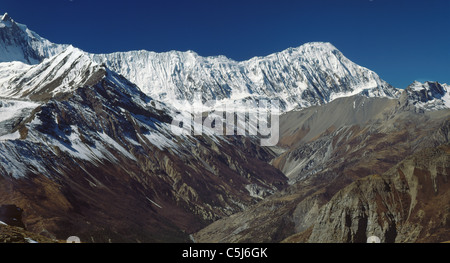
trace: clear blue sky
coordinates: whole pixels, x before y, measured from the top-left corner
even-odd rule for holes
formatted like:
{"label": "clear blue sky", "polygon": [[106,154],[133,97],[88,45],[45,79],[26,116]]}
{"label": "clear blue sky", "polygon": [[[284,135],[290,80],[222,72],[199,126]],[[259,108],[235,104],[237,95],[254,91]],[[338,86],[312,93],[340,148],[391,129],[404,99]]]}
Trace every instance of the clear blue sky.
{"label": "clear blue sky", "polygon": [[236,60],[245,60],[255,56],[262,56],[313,41],[331,42],[351,60],[376,72],[384,79],[398,88],[403,88],[415,80],[423,81],[434,80],[450,84],[450,0],[407,1],[403,0],[311,0],[307,1],[283,0],[271,1],[229,0],[139,1],[133,0],[109,1],[95,0],[0,0],[0,12],[8,12],[15,20],[24,24],[42,36],[56,43],[68,43],[89,52],[102,53],[144,49],[159,52],[173,50],[192,50],[203,56],[224,55]]}

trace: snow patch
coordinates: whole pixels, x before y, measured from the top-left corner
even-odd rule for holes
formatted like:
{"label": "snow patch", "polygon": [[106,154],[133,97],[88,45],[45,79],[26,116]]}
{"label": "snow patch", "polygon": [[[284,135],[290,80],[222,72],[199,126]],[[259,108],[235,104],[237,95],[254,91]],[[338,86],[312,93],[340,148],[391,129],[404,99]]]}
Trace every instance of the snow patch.
{"label": "snow patch", "polygon": [[157,132],[151,132],[148,134],[143,134],[144,137],[148,139],[150,143],[158,148],[158,149],[163,150],[169,148],[177,148],[178,146],[174,141],[166,137],[162,134]]}
{"label": "snow patch", "polygon": [[104,142],[106,142],[107,145],[116,149],[120,153],[130,159],[136,161],[136,158],[131,154],[123,147],[105,133],[98,133],[98,134]]}
{"label": "snow patch", "polygon": [[17,117],[23,116],[25,113],[30,112],[39,106],[41,105],[39,104],[34,102],[26,101],[4,100],[0,100],[0,123]]}
{"label": "snow patch", "polygon": [[13,133],[0,136],[0,141],[16,140],[21,138],[19,131],[17,131]]}
{"label": "snow patch", "polygon": [[146,199],[159,208],[162,209],[162,207],[158,204],[147,197],[146,198]]}
{"label": "snow patch", "polygon": [[11,176],[16,179],[21,178],[26,175],[28,171],[31,171],[45,173],[45,168],[41,164],[41,160],[36,158],[40,158],[38,154],[31,148],[27,144],[18,146],[14,143],[17,141],[4,141],[0,143],[0,170],[4,171],[3,175],[7,175]]}
{"label": "snow patch", "polygon": [[32,239],[27,237],[27,238],[24,239],[29,243],[38,243],[38,242]]}

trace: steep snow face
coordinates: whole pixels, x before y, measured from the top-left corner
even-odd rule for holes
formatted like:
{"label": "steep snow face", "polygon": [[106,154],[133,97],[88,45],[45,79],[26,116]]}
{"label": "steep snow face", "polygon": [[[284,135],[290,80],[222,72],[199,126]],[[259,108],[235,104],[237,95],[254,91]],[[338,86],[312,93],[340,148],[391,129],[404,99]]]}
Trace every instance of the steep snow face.
{"label": "steep snow face", "polygon": [[450,85],[444,84],[443,87],[445,88],[446,92],[446,93],[442,98],[443,101],[445,106],[448,108],[450,108]]}
{"label": "steep snow face", "polygon": [[[373,96],[397,97],[399,92],[381,79],[374,72],[353,63],[331,44],[317,42],[290,49],[264,57],[258,57],[242,62],[234,61],[223,56],[211,57],[202,57],[192,51],[184,52],[173,51],[164,53],[157,53],[146,51],[134,51],[109,54],[89,55],[94,61],[105,65],[139,86],[142,91],[152,97],[181,109],[193,102],[195,94],[201,94],[203,101],[213,100],[218,101],[218,105],[231,104],[248,107],[242,103],[249,99],[280,99],[282,110],[288,111],[292,109],[324,104],[340,97],[358,94]],[[72,47],[52,43],[30,30],[24,25],[17,23],[6,14],[1,17],[0,26],[0,85],[6,81],[8,89],[12,89],[11,84],[15,84],[11,77],[34,68],[25,65],[49,64],[45,61],[64,52]],[[4,85],[0,94],[21,97],[16,92],[17,88],[5,91]],[[20,86],[23,91],[28,92],[30,88]],[[58,83],[58,88],[67,89]],[[37,84],[27,80],[27,84]],[[69,61],[62,62],[67,66]],[[40,70],[45,73],[44,66]],[[66,84],[72,84],[69,80]]]}
{"label": "steep snow face", "polygon": [[202,57],[192,51],[184,52],[173,51],[164,53],[157,53],[146,51],[136,51],[108,54],[90,55],[96,62],[105,64],[113,70],[121,74],[139,86],[143,92],[152,97],[173,105],[177,105],[176,100],[186,100],[192,103],[195,93],[202,93],[203,100],[236,101],[248,98],[259,99],[280,99],[283,110],[290,110],[297,107],[305,107],[327,103],[339,97],[361,94],[369,96],[397,97],[399,92],[381,79],[377,74],[350,61],[330,43],[309,43],[296,48],[292,48],[264,57],[258,57],[242,62],[237,62],[223,56],[213,57]]}
{"label": "steep snow face", "polygon": [[405,89],[405,95],[410,103],[411,103],[417,107],[427,110],[438,110],[448,108],[450,108],[450,86],[446,84],[441,84],[437,82],[429,82],[421,83],[417,81],[413,83]]}
{"label": "steep snow face", "polygon": [[46,59],[41,63],[37,65],[28,65],[21,62],[12,62],[0,63],[0,96],[5,97],[19,99],[31,99],[36,101],[50,99],[70,92],[86,84],[91,80],[99,77],[99,73],[103,68],[95,63],[82,51],[69,45],[64,51],[57,55]]}
{"label": "steep snow face", "polygon": [[3,100],[0,100],[0,124],[15,117],[19,117],[23,115],[21,114],[26,111],[30,111],[35,108],[39,106],[39,104],[37,103],[26,101]]}
{"label": "steep snow face", "polygon": [[29,64],[38,64],[44,59],[55,55],[63,51],[68,45],[61,45],[52,43],[30,30],[24,25],[17,23],[6,13],[1,17],[0,24],[0,62],[8,62],[17,61]]}

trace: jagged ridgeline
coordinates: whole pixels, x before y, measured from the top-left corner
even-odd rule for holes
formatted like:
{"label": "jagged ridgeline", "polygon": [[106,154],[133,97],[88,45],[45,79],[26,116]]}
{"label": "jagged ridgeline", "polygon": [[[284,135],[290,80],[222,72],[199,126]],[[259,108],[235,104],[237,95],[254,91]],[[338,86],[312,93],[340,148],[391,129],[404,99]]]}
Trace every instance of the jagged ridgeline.
{"label": "jagged ridgeline", "polygon": [[[158,53],[146,51],[136,51],[108,54],[90,54],[70,45],[53,44],[5,14],[0,20],[0,206],[20,210],[20,217],[11,212],[0,214],[2,242],[57,242],[71,236],[79,236],[82,242],[189,242],[196,241],[241,242],[305,242],[360,242],[370,235],[378,235],[383,242],[444,241],[448,236],[448,176],[447,147],[449,135],[449,85],[434,82],[414,83],[404,90],[395,89],[373,72],[350,61],[330,43],[310,43],[267,56],[239,62],[223,57],[202,57],[191,51]],[[245,111],[254,102],[278,100],[282,114],[279,118],[279,141],[275,147],[262,147],[259,136],[221,135],[206,132],[201,134],[173,134],[172,123],[177,116],[210,100],[217,102],[204,109],[211,112],[228,104]],[[438,197],[440,206],[426,205]],[[427,163],[413,163],[417,160],[431,160]]]}

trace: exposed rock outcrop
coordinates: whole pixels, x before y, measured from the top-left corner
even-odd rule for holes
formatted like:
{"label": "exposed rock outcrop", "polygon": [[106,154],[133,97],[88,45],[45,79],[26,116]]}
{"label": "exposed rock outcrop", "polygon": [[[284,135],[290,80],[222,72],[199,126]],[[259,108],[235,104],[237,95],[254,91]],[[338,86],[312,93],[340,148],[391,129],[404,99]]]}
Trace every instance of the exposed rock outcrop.
{"label": "exposed rock outcrop", "polygon": [[358,180],[336,194],[325,206],[320,209],[307,242],[365,242],[370,235],[378,236],[382,242],[442,242],[447,241],[450,235],[450,177],[450,146],[446,145],[436,148],[426,149],[406,159],[381,176],[375,175]]}

